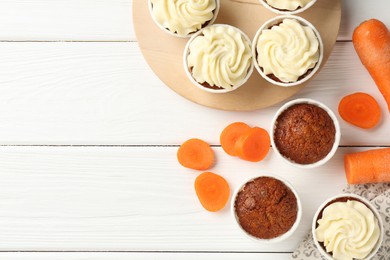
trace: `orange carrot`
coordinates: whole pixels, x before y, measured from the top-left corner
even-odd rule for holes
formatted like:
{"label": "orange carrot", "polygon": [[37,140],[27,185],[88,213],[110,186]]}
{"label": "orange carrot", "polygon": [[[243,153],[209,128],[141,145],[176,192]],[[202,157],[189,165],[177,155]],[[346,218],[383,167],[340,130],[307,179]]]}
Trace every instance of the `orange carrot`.
{"label": "orange carrot", "polygon": [[185,167],[197,170],[207,170],[213,165],[214,161],[214,153],[211,148],[207,143],[202,140],[198,139],[189,139],[180,146],[177,153],[177,158],[180,164]]}
{"label": "orange carrot", "polygon": [[379,106],[376,100],[371,96],[365,93],[357,92],[343,97],[339,104],[338,110],[341,117],[347,122],[359,127],[366,129],[373,128],[379,123],[381,115],[381,111]]}
{"label": "orange carrot", "polygon": [[205,209],[209,211],[214,212],[221,210],[226,204],[229,198],[230,193],[230,189],[228,184],[226,180],[222,177],[216,174],[209,172],[204,172],[197,177],[195,181],[195,190],[199,200],[202,205]]}
{"label": "orange carrot", "polygon": [[356,51],[361,61],[368,71],[374,80],[378,88],[384,97],[387,103],[390,112],[390,33],[385,24],[380,21],[375,19],[371,19],[364,22],[355,29],[352,40]]}
{"label": "orange carrot", "polygon": [[237,155],[235,151],[235,145],[238,138],[250,129],[250,127],[246,124],[242,122],[236,122],[227,126],[222,132],[220,136],[220,142],[223,149],[226,153],[232,156],[236,156]]}
{"label": "orange carrot", "polygon": [[344,163],[346,175],[347,180],[349,184],[360,184],[371,183],[390,182],[390,148],[381,148],[383,149],[370,150],[363,152],[354,153],[350,154],[346,154],[344,158]]}
{"label": "orange carrot", "polygon": [[267,154],[270,148],[270,137],[267,131],[261,128],[255,127],[249,130],[238,139],[236,143],[235,148],[237,154],[239,158],[249,161],[253,162],[257,162],[263,160]]}

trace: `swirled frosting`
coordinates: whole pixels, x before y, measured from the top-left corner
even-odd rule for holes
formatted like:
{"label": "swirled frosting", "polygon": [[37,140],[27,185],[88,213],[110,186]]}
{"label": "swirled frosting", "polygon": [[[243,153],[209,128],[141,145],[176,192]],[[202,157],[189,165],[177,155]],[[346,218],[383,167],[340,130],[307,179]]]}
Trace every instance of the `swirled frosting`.
{"label": "swirled frosting", "polygon": [[300,7],[304,7],[310,2],[314,0],[266,0],[267,4],[277,9],[282,10],[286,10],[293,11],[299,8]]}
{"label": "swirled frosting", "polygon": [[181,36],[185,36],[202,28],[202,26],[213,18],[216,7],[216,0],[151,0],[152,6],[152,13],[158,23],[172,32],[176,33]]}
{"label": "swirled frosting", "polygon": [[310,27],[301,25],[296,19],[284,19],[282,23],[274,26],[270,29],[263,30],[259,37],[256,48],[258,56],[257,57],[257,61],[259,65],[263,70],[266,75],[274,74],[280,81],[287,83],[290,82],[295,82],[310,69],[314,68],[319,60],[320,51],[319,46],[319,41],[314,32]]}
{"label": "swirled frosting", "polygon": [[378,221],[371,210],[361,202],[352,200],[348,200],[347,202],[335,202],[324,209],[322,218],[318,222],[319,225],[315,232],[318,242],[323,242],[327,252],[332,252],[334,260],[343,260],[362,259],[368,256],[375,246],[380,236],[380,230]]}
{"label": "swirled frosting", "polygon": [[189,54],[187,58],[188,67],[192,70],[192,76],[199,84],[207,83],[211,86],[215,86],[226,89],[230,89],[242,83],[247,75],[252,63],[251,45],[249,41],[244,38],[243,34],[234,28],[218,25],[214,25],[202,30],[202,34],[193,40],[189,47]]}

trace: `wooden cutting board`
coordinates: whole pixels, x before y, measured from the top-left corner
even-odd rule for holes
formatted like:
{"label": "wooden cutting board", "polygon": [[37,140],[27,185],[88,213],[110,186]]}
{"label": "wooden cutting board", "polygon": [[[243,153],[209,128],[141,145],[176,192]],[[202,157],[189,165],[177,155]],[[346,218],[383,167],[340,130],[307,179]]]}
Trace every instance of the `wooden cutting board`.
{"label": "wooden cutting board", "polygon": [[[174,37],[163,31],[153,22],[148,9],[148,1],[144,0],[133,1],[133,11],[134,27],[140,48],[146,60],[156,75],[170,88],[185,98],[201,105],[222,110],[243,111],[249,111],[264,108],[278,103],[292,96],[305,86],[310,84],[310,80],[298,86],[286,88],[270,84],[261,77],[256,70],[245,84],[233,92],[222,94],[208,93],[194,86],[186,76],[183,66],[183,52],[188,39]],[[221,0],[221,6],[216,23],[224,23],[238,27],[252,39],[260,26],[267,20],[277,15],[264,8],[258,0],[244,0],[240,1],[230,0]],[[306,11],[298,15],[308,20],[319,30],[324,43],[324,57],[322,67],[329,57],[337,38],[341,19],[341,0],[318,0],[316,4]]]}

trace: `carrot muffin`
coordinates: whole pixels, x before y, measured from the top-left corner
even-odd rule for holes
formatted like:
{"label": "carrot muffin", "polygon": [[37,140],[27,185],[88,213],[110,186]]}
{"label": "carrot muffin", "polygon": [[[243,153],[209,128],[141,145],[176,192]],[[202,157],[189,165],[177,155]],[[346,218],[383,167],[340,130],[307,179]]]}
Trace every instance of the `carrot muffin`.
{"label": "carrot muffin", "polygon": [[251,44],[249,40],[241,31],[234,27],[226,25],[213,25],[203,29],[198,36],[189,41],[187,59],[187,65],[193,79],[200,84],[207,88],[231,90],[243,84],[251,70],[252,66],[252,61]]}
{"label": "carrot muffin", "polygon": [[263,239],[271,239],[282,235],[290,230],[297,219],[298,209],[297,199],[292,191],[281,181],[271,177],[259,177],[245,184],[242,190],[238,192],[234,205],[235,212],[240,225],[246,232],[255,237]]}
{"label": "carrot muffin", "polygon": [[274,136],[274,143],[280,154],[298,164],[312,164],[326,157],[334,145],[336,132],[335,126],[333,120],[325,110],[315,105],[306,103],[299,104],[296,104],[288,108],[280,114],[275,123]]}
{"label": "carrot muffin", "polygon": [[171,32],[181,36],[186,36],[199,30],[208,24],[214,17],[217,6],[217,0],[205,0],[201,1],[191,0],[150,0],[152,7],[152,14],[156,22]]}
{"label": "carrot muffin", "polygon": [[262,0],[265,2],[270,6],[281,11],[293,11],[304,7],[314,0]]}
{"label": "carrot muffin", "polygon": [[325,206],[318,216],[315,234],[317,240],[325,251],[331,254],[334,259],[365,259],[374,249],[380,237],[380,229],[377,218],[367,205],[356,198],[348,197],[343,197],[332,201]]}
{"label": "carrot muffin", "polygon": [[256,43],[256,60],[260,68],[267,77],[283,83],[293,83],[307,76],[320,60],[320,42],[312,28],[302,24],[295,19],[285,18],[282,22],[262,31]]}

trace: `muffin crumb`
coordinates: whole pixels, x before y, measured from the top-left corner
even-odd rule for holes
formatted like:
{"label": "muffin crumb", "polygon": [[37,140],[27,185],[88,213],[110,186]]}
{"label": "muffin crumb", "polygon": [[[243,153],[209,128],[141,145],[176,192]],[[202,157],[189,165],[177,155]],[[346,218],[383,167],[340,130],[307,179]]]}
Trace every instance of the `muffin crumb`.
{"label": "muffin crumb", "polygon": [[293,192],[285,184],[278,180],[270,177],[259,177],[247,183],[244,187],[238,194],[235,203],[235,209],[239,223],[244,230],[254,236],[263,239],[269,239],[277,237],[285,233],[291,229],[297,218],[298,207],[297,204],[297,200]]}
{"label": "muffin crumb", "polygon": [[275,144],[280,153],[287,158],[299,164],[312,164],[326,157],[331,150],[335,141],[336,128],[333,121],[329,115],[324,109],[312,104],[303,103],[301,104],[297,104],[290,107],[280,114],[276,121],[274,136]]}

